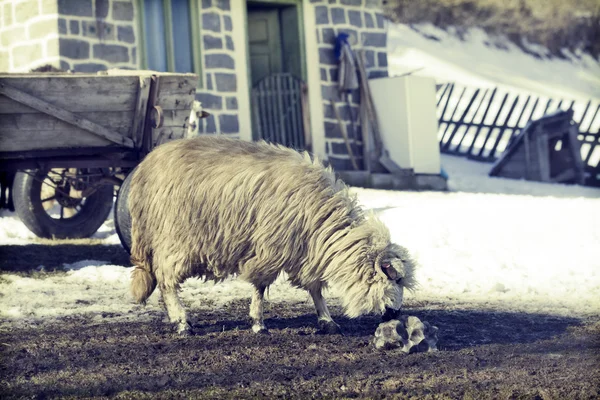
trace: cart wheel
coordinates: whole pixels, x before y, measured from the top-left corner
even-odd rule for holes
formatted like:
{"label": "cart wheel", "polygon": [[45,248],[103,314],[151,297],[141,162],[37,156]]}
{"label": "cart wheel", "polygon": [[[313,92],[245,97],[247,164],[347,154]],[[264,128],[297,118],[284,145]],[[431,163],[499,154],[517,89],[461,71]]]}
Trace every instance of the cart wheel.
{"label": "cart wheel", "polygon": [[13,189],[13,197],[16,212],[24,224],[38,237],[54,239],[83,238],[92,236],[104,222],[110,213],[113,203],[113,185],[102,185],[86,197],[84,190],[90,187],[90,183],[101,177],[102,171],[98,169],[53,169],[51,170],[38,170],[20,171],[16,174]]}
{"label": "cart wheel", "polygon": [[128,175],[121,185],[117,195],[114,211],[114,218],[115,228],[122,245],[127,252],[130,253],[131,247],[131,217],[127,204],[131,179],[135,170],[135,169],[128,174]]}

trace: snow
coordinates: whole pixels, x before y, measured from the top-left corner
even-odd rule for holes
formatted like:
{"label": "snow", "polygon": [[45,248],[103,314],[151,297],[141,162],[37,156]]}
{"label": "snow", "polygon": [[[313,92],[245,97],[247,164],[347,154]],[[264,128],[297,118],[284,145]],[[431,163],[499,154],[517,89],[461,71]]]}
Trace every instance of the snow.
{"label": "snow", "polygon": [[563,51],[567,59],[550,58],[545,49],[538,46],[524,44],[528,51],[539,54],[540,58],[533,57],[505,38],[488,36],[482,29],[472,29],[465,33],[462,40],[451,30],[445,31],[430,24],[407,25],[389,23],[388,28],[388,59],[390,76],[396,76],[418,70],[415,75],[434,77],[439,83],[454,82],[485,88],[501,85],[519,92],[528,92],[546,96],[587,101],[591,99],[600,100],[600,62],[587,54],[572,54],[567,51]]}
{"label": "snow", "polygon": [[[584,318],[600,314],[600,207],[600,190],[586,187],[546,184],[486,177],[490,165],[444,155],[441,161],[449,176],[450,192],[402,192],[353,188],[365,209],[372,210],[389,226],[394,241],[409,248],[419,262],[417,274],[420,285],[416,291],[406,295],[406,305],[422,305],[430,308],[499,310],[574,316]],[[128,289],[131,267],[114,265],[102,260],[82,260],[64,267],[64,272],[47,272],[43,266],[32,265],[30,274],[3,273],[0,278],[0,326],[33,325],[60,317],[84,315],[100,322],[123,320],[148,321],[162,313],[156,292],[145,307],[133,304]],[[239,299],[250,299],[250,284],[232,278],[217,284],[194,278],[183,283],[182,301],[193,312],[220,307]],[[38,242],[12,213],[5,212],[0,215],[0,245],[24,245]],[[269,290],[269,301],[311,304],[306,292],[292,287],[281,276]],[[97,243],[107,245],[116,243],[113,222],[109,219],[97,234]],[[337,304],[337,293],[327,293],[329,303]]]}

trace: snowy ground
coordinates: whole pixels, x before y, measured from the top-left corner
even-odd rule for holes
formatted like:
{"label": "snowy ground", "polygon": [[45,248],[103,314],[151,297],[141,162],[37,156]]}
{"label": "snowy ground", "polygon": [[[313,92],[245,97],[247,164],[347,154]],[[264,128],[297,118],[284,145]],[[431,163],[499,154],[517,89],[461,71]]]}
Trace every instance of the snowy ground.
{"label": "snowy ground", "polygon": [[[450,193],[424,192],[402,192],[354,189],[365,208],[373,209],[390,228],[395,241],[410,248],[419,261],[418,279],[421,285],[417,291],[407,295],[407,303],[435,308],[538,312],[554,315],[586,317],[600,315],[600,190],[582,187],[544,184],[485,177],[490,165],[443,155],[443,165],[450,177]],[[10,273],[0,275],[0,322],[3,327],[34,323],[68,315],[87,314],[102,319],[147,319],[159,311],[157,296],[153,295],[145,309],[133,304],[128,293],[129,267],[109,264],[105,260],[83,260],[65,266],[67,273],[43,273],[43,267],[32,264],[31,270],[42,270],[40,274],[27,275]],[[184,284],[182,299],[193,310],[222,306],[236,299],[250,297],[249,285],[235,279],[216,285],[191,278]],[[0,219],[0,246],[39,243],[13,214],[4,212]],[[270,289],[269,299],[273,302],[310,302],[305,292],[292,288],[281,278]],[[110,219],[96,235],[99,245],[119,244]],[[330,293],[330,301],[335,304],[335,293]]]}

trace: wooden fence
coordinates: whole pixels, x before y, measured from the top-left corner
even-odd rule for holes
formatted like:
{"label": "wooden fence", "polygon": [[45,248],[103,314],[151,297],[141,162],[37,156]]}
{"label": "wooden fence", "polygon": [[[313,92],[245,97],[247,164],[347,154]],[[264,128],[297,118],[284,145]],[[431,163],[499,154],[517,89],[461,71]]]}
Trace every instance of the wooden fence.
{"label": "wooden fence", "polygon": [[564,110],[573,109],[575,122],[579,125],[579,139],[581,146],[581,154],[585,164],[587,177],[586,184],[600,187],[600,105],[598,101],[579,102],[553,99],[541,96],[525,95],[497,88],[477,88],[450,83],[439,87],[437,94],[437,109],[439,126],[438,137],[442,153],[466,156],[471,159],[493,162],[501,155],[511,141],[529,121],[560,109]]}

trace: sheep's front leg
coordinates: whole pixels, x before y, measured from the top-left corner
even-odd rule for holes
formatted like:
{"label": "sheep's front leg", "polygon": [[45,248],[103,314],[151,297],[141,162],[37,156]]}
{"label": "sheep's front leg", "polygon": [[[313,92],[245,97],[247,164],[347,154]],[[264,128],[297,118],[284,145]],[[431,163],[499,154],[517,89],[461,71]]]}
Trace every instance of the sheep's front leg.
{"label": "sheep's front leg", "polygon": [[251,329],[256,333],[261,333],[265,334],[269,332],[263,322],[263,313],[264,295],[265,287],[261,286],[254,286],[254,289],[250,306],[250,310],[249,314],[253,324]]}
{"label": "sheep's front leg", "polygon": [[308,289],[313,300],[315,307],[318,319],[318,323],[319,333],[332,334],[341,334],[341,329],[339,325],[333,321],[326,304],[325,300],[322,295],[322,288],[320,287]]}
{"label": "sheep's front leg", "polygon": [[192,334],[192,329],[187,317],[186,311],[183,307],[177,294],[176,288],[166,287],[163,285],[159,285],[159,286],[163,301],[171,322],[176,324],[177,332],[181,335],[188,335]]}

